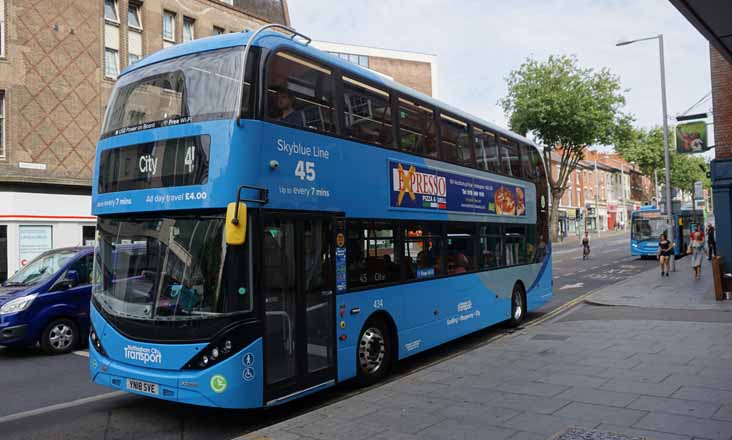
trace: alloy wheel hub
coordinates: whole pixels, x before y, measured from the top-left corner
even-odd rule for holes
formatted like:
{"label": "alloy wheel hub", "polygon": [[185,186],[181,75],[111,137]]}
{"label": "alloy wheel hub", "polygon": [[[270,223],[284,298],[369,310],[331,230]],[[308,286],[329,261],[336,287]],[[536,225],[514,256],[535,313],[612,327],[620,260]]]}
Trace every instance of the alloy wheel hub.
{"label": "alloy wheel hub", "polygon": [[73,340],[73,331],[71,327],[65,324],[58,324],[52,328],[50,332],[49,339],[50,344],[54,349],[59,350],[63,350],[69,347]]}
{"label": "alloy wheel hub", "polygon": [[368,328],[363,334],[359,343],[359,362],[363,370],[370,374],[374,373],[382,367],[385,354],[385,349],[383,336],[378,328]]}

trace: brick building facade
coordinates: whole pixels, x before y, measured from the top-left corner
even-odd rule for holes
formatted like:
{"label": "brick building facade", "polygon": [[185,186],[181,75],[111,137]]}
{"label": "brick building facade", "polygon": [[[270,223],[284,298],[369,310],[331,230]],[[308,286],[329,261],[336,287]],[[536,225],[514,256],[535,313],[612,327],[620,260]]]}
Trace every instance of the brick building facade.
{"label": "brick building facade", "polygon": [[[587,150],[585,154],[585,159],[579,162],[577,167],[568,178],[566,191],[559,203],[559,230],[565,234],[580,234],[583,230],[598,231],[612,230],[622,226],[629,227],[630,212],[652,202],[655,191],[652,179],[641,174],[639,169],[633,164],[627,162],[620,155],[613,153],[603,153]],[[561,155],[553,153],[551,169],[554,176],[558,176]]]}
{"label": "brick building facade", "polygon": [[715,154],[715,158],[720,159],[732,158],[732,63],[725,59],[718,50],[710,45],[710,63],[714,116]]}
{"label": "brick building facade", "polygon": [[711,164],[711,171],[714,217],[717,234],[717,251],[724,259],[726,273],[732,271],[732,197],[732,3],[709,0],[670,0],[671,4],[710,42],[710,68],[714,111],[715,157]]}
{"label": "brick building facade", "polygon": [[369,47],[319,41],[313,41],[312,45],[319,49],[333,54],[379,73],[391,79],[432,97],[439,99],[437,87],[437,60],[435,55],[407,51],[383,49]]}
{"label": "brick building facade", "polygon": [[50,248],[79,245],[94,239],[94,217],[90,216],[90,197],[95,149],[105,108],[117,74],[129,64],[170,44],[220,33],[254,29],[269,22],[290,23],[285,0],[0,0],[0,282],[40,251]]}

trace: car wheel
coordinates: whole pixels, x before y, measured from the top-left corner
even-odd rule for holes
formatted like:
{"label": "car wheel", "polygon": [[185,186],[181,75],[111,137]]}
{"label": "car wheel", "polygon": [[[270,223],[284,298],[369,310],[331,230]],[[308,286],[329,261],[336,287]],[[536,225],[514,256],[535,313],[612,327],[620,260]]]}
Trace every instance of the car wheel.
{"label": "car wheel", "polygon": [[391,367],[393,359],[393,351],[391,345],[389,329],[385,324],[383,319],[378,318],[367,321],[359,337],[357,355],[357,378],[361,385],[369,385],[379,381],[387,375]]}
{"label": "car wheel", "polygon": [[512,327],[518,327],[525,319],[527,311],[526,302],[526,298],[524,290],[518,282],[513,289],[511,304],[511,315],[509,323]]}
{"label": "car wheel", "polygon": [[61,354],[70,352],[75,348],[78,342],[78,330],[76,324],[71,320],[67,318],[60,318],[53,321],[47,325],[42,334],[40,344],[43,351],[49,354]]}

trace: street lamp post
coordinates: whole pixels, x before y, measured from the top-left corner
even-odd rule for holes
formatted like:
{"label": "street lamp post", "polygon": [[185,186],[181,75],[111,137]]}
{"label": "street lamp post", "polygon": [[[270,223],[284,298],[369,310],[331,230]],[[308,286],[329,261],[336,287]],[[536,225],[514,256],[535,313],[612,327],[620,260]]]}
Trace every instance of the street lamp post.
{"label": "street lamp post", "polygon": [[621,198],[622,203],[623,223],[622,221],[623,231],[626,231],[627,223],[627,201],[625,189],[624,168],[624,162],[621,162],[620,186],[622,199]]}
{"label": "street lamp post", "polygon": [[[669,239],[671,243],[675,243],[674,238],[674,233],[675,225],[673,219],[672,208],[670,176],[670,153],[669,146],[668,123],[665,76],[664,48],[663,39],[663,33],[655,36],[620,42],[615,46],[622,46],[631,44],[637,42],[655,39],[658,39],[659,45],[660,67],[662,103],[663,123],[664,147],[666,199],[666,205],[669,228]],[[671,255],[671,263],[672,271],[676,271],[674,252]]]}
{"label": "street lamp post", "polygon": [[594,164],[595,190],[595,225],[597,232],[598,238],[600,235],[600,231],[601,229],[599,221],[599,179],[597,167],[597,160],[595,157]]}

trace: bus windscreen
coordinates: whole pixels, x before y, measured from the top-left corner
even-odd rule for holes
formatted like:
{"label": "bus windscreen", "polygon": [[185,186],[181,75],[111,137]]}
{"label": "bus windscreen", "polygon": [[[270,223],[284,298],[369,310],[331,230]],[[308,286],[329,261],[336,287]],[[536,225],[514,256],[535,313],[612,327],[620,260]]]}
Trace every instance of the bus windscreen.
{"label": "bus windscreen", "polygon": [[[239,93],[242,86],[242,48],[229,48],[179,57],[140,68],[120,77],[111,96],[102,130],[103,137],[118,135],[164,126],[206,120],[234,118],[238,115]],[[247,93],[249,87],[245,87],[243,92]]]}
{"label": "bus windscreen", "polygon": [[643,213],[634,215],[632,229],[632,239],[639,241],[658,239],[662,233],[666,232],[668,228],[667,220],[658,213]]}

